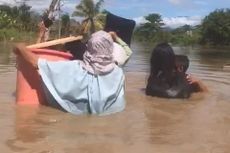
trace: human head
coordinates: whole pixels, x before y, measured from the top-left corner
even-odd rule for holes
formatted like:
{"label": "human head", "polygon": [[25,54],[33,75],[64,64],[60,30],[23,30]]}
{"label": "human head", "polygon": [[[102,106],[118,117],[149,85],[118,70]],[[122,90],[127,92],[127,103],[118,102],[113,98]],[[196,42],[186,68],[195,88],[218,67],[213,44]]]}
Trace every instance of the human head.
{"label": "human head", "polygon": [[113,51],[113,40],[110,34],[106,32],[101,30],[102,31],[100,31],[93,33],[87,43],[87,50],[90,54],[95,55],[104,55],[111,56]]}
{"label": "human head", "polygon": [[165,73],[165,74],[169,74],[173,72],[173,70],[175,67],[175,55],[173,50],[171,46],[167,43],[159,43],[154,49],[151,56],[151,60],[150,64],[151,68],[151,75],[156,76],[160,70],[161,71]]}
{"label": "human head", "polygon": [[189,66],[189,60],[187,56],[183,55],[176,55],[175,64],[177,71],[182,72],[184,72],[184,74],[187,70]]}
{"label": "human head", "polygon": [[94,33],[93,33],[87,43],[87,49],[83,57],[83,60],[85,64],[83,67],[88,71],[91,73],[96,74],[104,74],[108,73],[112,71],[115,65],[113,57],[113,40],[110,34],[104,31],[99,31]]}

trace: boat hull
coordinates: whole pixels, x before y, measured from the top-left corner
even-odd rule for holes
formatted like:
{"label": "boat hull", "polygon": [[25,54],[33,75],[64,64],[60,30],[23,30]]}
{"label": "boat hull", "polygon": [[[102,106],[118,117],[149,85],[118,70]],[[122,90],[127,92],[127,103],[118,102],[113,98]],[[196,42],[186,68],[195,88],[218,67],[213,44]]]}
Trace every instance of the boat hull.
{"label": "boat hull", "polygon": [[[39,76],[38,71],[25,61],[22,57],[18,56],[17,59],[17,72],[16,93],[16,103],[19,104],[30,104],[37,105],[42,104],[46,105],[47,103],[45,98],[41,81],[41,77]],[[57,61],[70,60],[73,58],[71,54],[59,51],[46,49],[31,49],[31,51],[40,57],[51,61]]]}

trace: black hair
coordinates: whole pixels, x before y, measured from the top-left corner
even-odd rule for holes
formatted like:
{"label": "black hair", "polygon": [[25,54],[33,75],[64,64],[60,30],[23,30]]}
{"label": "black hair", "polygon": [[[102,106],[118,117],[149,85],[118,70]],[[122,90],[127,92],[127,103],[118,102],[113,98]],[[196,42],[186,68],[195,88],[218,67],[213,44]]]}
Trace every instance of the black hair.
{"label": "black hair", "polygon": [[[171,46],[167,43],[160,43],[154,48],[152,53],[151,56],[150,66],[151,68],[146,89],[146,93],[147,95],[163,97],[170,98],[187,98],[189,97],[191,93],[191,89],[186,77],[185,71],[186,71],[189,65],[189,61],[187,57],[188,56],[180,55],[175,55],[173,50]],[[183,69],[180,71],[177,70],[176,63],[181,69],[181,65]]]}
{"label": "black hair", "polygon": [[49,18],[43,18],[43,22],[46,28],[48,28],[53,24],[53,20],[52,20]]}
{"label": "black hair", "polygon": [[151,53],[150,68],[151,68],[150,75],[151,76],[155,77],[159,72],[160,71],[162,71],[166,76],[167,74],[167,78],[169,78],[173,71],[175,67],[175,55],[173,50],[171,46],[167,43],[160,43],[154,48],[152,54]]}
{"label": "black hair", "polygon": [[182,72],[184,72],[184,74],[187,70],[189,66],[189,60],[187,56],[183,55],[176,55],[175,58],[176,56],[175,62],[177,67],[178,66],[182,68]]}

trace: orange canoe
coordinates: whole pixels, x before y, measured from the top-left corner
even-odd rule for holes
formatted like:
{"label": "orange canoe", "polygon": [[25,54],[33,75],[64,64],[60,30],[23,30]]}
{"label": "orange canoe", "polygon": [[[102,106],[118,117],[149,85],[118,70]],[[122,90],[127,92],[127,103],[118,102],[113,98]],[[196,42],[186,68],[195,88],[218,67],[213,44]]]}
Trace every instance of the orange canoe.
{"label": "orange canoe", "polygon": [[[19,104],[33,104],[37,105],[40,104],[47,104],[45,98],[41,82],[41,79],[37,71],[27,63],[23,59],[18,56],[17,59],[17,74],[16,93],[16,103]],[[44,58],[48,60],[54,61],[65,60],[70,60],[74,57],[69,53],[46,49],[30,49],[33,53],[37,54],[39,57]]]}

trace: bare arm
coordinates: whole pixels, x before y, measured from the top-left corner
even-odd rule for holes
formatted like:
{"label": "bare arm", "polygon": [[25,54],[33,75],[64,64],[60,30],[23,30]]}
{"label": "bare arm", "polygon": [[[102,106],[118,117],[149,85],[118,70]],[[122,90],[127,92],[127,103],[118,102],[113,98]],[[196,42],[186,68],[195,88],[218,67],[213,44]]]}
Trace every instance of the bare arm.
{"label": "bare arm", "polygon": [[[114,41],[115,42],[120,46],[123,48],[122,53],[115,53],[115,55],[118,55],[116,56],[115,57],[115,61],[117,61],[119,66],[124,66],[128,61],[129,60],[132,53],[132,51],[128,45],[120,38],[118,37],[116,33],[111,31],[111,32],[108,33],[112,36],[112,37]],[[116,50],[113,51],[116,52]],[[121,51],[120,49],[119,51]]]}
{"label": "bare arm", "polygon": [[191,84],[195,84],[200,88],[198,89],[202,92],[207,92],[208,91],[207,87],[203,84],[201,80],[193,76],[189,75],[187,75],[187,79],[190,85]]}
{"label": "bare arm", "polygon": [[130,57],[132,53],[132,51],[128,45],[114,32],[112,31],[108,33],[112,36],[112,37],[114,41],[115,42],[116,42],[120,45],[121,45],[123,49],[124,49],[127,56]]}
{"label": "bare arm", "polygon": [[125,51],[125,52],[129,59],[130,55],[131,57],[132,51],[130,48],[121,38],[117,37],[116,40],[117,43],[120,44]]}
{"label": "bare arm", "polygon": [[40,23],[39,24],[39,32],[38,37],[36,43],[40,43],[45,41],[45,40],[44,36],[45,38],[46,28],[43,22],[43,21]]}
{"label": "bare arm", "polygon": [[38,56],[30,51],[29,48],[28,50],[24,44],[16,44],[14,49],[14,53],[19,56],[22,56],[20,57],[24,58],[24,60],[31,64],[33,67],[37,69],[38,67],[38,63],[37,65],[38,61]]}

